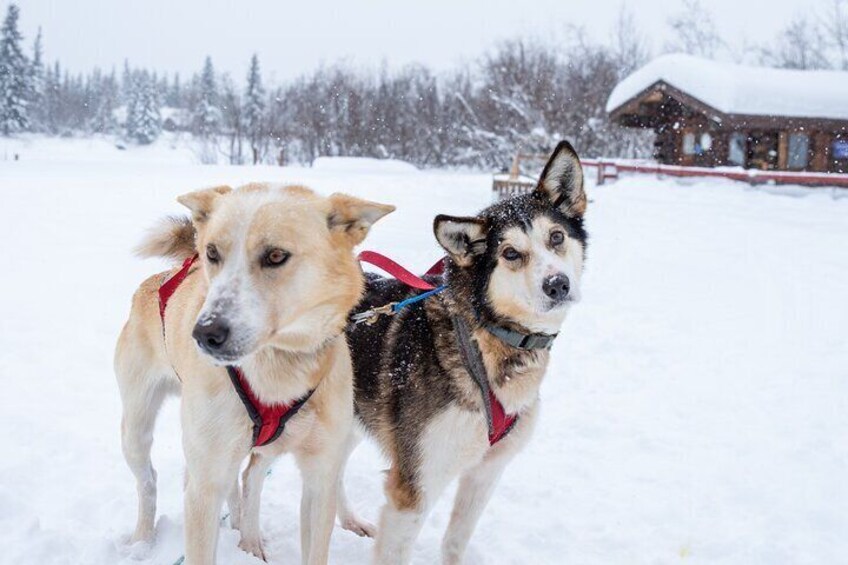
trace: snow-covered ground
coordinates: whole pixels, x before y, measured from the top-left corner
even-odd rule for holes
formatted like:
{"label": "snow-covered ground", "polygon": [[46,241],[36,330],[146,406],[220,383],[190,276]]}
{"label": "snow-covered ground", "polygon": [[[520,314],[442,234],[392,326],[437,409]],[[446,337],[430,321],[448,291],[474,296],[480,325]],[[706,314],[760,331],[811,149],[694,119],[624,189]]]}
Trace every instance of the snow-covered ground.
{"label": "snow-covered ground", "polygon": [[[673,182],[641,177],[591,189],[587,224],[592,237],[582,303],[576,307],[554,349],[554,363],[543,387],[543,415],[534,441],[507,471],[472,541],[467,563],[508,564],[815,564],[847,562],[848,539],[848,198],[834,198],[833,191],[773,193],[727,182]],[[303,182],[323,192],[344,191],[398,205],[398,211],[379,224],[366,244],[421,270],[439,255],[430,227],[435,213],[469,214],[489,203],[490,175],[329,164],[315,169],[198,166],[183,148],[115,151],[108,141],[35,141],[0,145],[0,237],[4,270],[0,284],[0,562],[54,564],[172,563],[182,554],[182,460],[176,400],[165,407],[157,431],[153,457],[161,478],[156,546],[146,555],[133,553],[122,542],[135,523],[135,487],[119,450],[119,400],[111,369],[112,348],[137,283],[164,265],[134,259],[129,251],[147,226],[163,214],[179,212],[176,195],[205,185],[263,180]],[[268,480],[261,512],[267,551],[272,563],[297,563],[299,481],[291,459],[281,459]],[[373,445],[362,444],[347,473],[350,495],[363,514],[375,520],[383,499],[381,471],[385,465]],[[415,551],[415,563],[436,562],[440,536],[449,518],[450,498],[445,496],[427,522]],[[333,563],[367,563],[373,542],[336,529],[330,557]],[[218,550],[221,564],[258,563],[236,549],[237,534],[224,527]],[[1,160],[16,150],[22,154],[19,162]]]}

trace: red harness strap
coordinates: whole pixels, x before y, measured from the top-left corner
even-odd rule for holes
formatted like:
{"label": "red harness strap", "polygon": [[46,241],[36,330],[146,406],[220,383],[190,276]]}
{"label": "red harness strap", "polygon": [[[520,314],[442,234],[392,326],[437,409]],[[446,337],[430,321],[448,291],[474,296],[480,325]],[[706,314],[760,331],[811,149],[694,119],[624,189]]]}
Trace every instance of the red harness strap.
{"label": "red harness strap", "polygon": [[490,389],[488,397],[492,420],[492,428],[488,435],[490,446],[493,446],[506,436],[511,431],[518,419],[518,414],[506,414],[504,407]]}
{"label": "red harness strap", "polygon": [[290,404],[284,405],[273,405],[263,404],[254,393],[243,373],[239,368],[227,365],[227,370],[233,385],[239,397],[243,403],[253,424],[253,437],[252,442],[254,447],[259,447],[270,444],[278,438],[282,433],[286,424],[310,398],[314,390],[310,390],[306,395]]}
{"label": "red harness strap", "polygon": [[165,309],[169,300],[179,286],[185,279],[189,275],[189,271],[199,256],[195,255],[184,261],[180,270],[164,282],[160,287],[158,291],[159,299],[159,312],[164,326]]}
{"label": "red harness strap", "polygon": [[[277,439],[282,433],[287,422],[292,418],[311,396],[314,391],[310,391],[303,397],[287,405],[270,405],[262,403],[251,388],[244,374],[240,368],[232,366],[226,366],[228,375],[253,424],[252,446],[257,447],[266,445]],[[159,298],[159,309],[164,331],[165,315],[167,303],[181,283],[185,280],[190,273],[193,265],[197,259],[197,255],[185,260],[180,270],[165,281],[158,290]]]}
{"label": "red harness strap", "polygon": [[[388,273],[398,280],[411,287],[421,290],[431,290],[436,288],[435,286],[412,273],[391,259],[379,253],[365,250],[361,252],[358,257],[359,260],[373,265]],[[443,273],[444,269],[444,261],[442,258],[432,266],[424,275],[438,275]]]}
{"label": "red harness strap", "polygon": [[[435,286],[419,277],[389,258],[379,253],[367,250],[361,252],[358,257],[360,261],[371,264],[388,273],[398,280],[411,287],[422,290],[433,290]],[[491,425],[488,436],[490,446],[493,446],[506,436],[511,431],[518,419],[518,414],[507,415],[503,406],[491,390],[488,390],[489,413],[491,417]],[[424,275],[441,275],[444,271],[444,259],[440,259]]]}

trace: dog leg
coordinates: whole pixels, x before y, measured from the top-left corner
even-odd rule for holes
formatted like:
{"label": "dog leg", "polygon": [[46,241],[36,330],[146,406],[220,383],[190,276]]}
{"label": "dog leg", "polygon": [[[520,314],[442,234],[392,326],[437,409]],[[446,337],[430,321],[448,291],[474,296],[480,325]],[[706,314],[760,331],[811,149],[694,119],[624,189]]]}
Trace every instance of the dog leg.
{"label": "dog leg", "polygon": [[477,465],[468,470],[462,475],[458,488],[450,520],[442,544],[442,565],[461,565],[467,545],[479,519],[489,500],[499,480],[506,465],[511,458],[511,454],[498,453],[491,457],[487,457]]}
{"label": "dog leg", "polygon": [[449,475],[442,473],[431,473],[425,468],[419,470],[421,487],[413,485],[407,480],[401,479],[397,467],[392,467],[386,485],[387,502],[382,509],[378,534],[375,547],[375,563],[382,565],[407,565],[410,561],[415,541],[433,504],[441,494],[450,479]]}
{"label": "dog leg", "polygon": [[410,562],[413,546],[426,517],[426,512],[422,510],[400,510],[391,502],[385,505],[381,513],[380,528],[375,549],[375,563],[382,565],[405,565]]}
{"label": "dog leg", "polygon": [[185,523],[186,565],[214,565],[219,525],[219,516],[223,503],[224,494],[229,486],[229,482],[214,481],[209,477],[203,476],[203,472],[198,469],[196,475],[189,470],[188,483],[184,498],[185,514]]}
{"label": "dog leg", "polygon": [[342,463],[339,470],[337,485],[337,499],[338,517],[340,525],[343,529],[350,531],[361,537],[375,537],[376,533],[376,526],[370,522],[359,517],[351,506],[347,497],[344,482],[345,469],[348,459],[356,447],[361,441],[361,434],[353,428],[345,443]]}
{"label": "dog leg", "polygon": [[128,466],[136,478],[138,501],[138,513],[136,526],[130,542],[148,542],[153,540],[157,497],[157,474],[152,464],[150,455],[156,418],[166,396],[173,388],[163,376],[151,374],[128,364],[126,360],[119,357],[116,363],[116,370],[123,407],[121,427],[122,450]]}
{"label": "dog leg", "polygon": [[[398,468],[394,467],[389,472],[386,487],[387,501],[381,512],[379,531],[375,547],[375,563],[379,565],[405,565],[410,562],[413,546],[426,518],[429,508],[425,500],[422,490],[399,478]],[[432,501],[439,495],[434,492]]]}
{"label": "dog leg", "polygon": [[238,476],[240,464],[250,448],[246,442],[241,448],[238,441],[224,442],[220,438],[232,437],[232,431],[227,429],[232,420],[220,417],[221,410],[216,407],[216,398],[203,395],[185,393],[181,406],[183,433],[183,444],[186,460],[186,488],[184,498],[185,520],[185,546],[186,565],[214,565],[220,522],[220,516],[225,498],[229,495]]}
{"label": "dog leg", "polygon": [[414,544],[429,511],[441,495],[446,486],[466,468],[481,460],[485,452],[475,444],[473,431],[476,425],[482,432],[482,423],[477,414],[457,408],[449,408],[432,420],[414,446],[408,442],[400,442],[386,484],[387,504],[383,507],[376,546],[376,563],[383,565],[407,564],[410,560]]}
{"label": "dog leg", "polygon": [[327,447],[318,454],[299,454],[297,459],[301,472],[303,483],[303,489],[301,503],[301,529],[302,561],[303,565],[324,565],[328,562],[329,544],[336,516],[337,478],[342,462],[343,449],[341,445]]}
{"label": "dog leg", "polygon": [[241,487],[237,478],[236,478],[229,493],[227,500],[227,505],[229,516],[229,522],[232,529],[240,530],[242,511],[242,496]]}
{"label": "dog leg", "polygon": [[241,535],[239,546],[244,551],[252,554],[260,559],[265,560],[261,542],[260,513],[260,504],[262,488],[273,458],[259,455],[255,452],[251,454],[249,463],[242,476],[243,488],[243,505],[240,531]]}

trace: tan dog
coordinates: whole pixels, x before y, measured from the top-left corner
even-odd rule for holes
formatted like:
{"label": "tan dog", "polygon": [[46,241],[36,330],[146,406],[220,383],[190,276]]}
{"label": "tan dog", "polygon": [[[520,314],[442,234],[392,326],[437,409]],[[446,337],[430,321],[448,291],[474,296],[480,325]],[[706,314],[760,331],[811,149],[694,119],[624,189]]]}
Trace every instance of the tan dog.
{"label": "tan dog", "polygon": [[[275,457],[284,452],[293,453],[302,472],[301,533],[303,563],[326,563],[335,513],[337,473],[346,455],[344,445],[353,420],[351,361],[344,334],[348,315],[363,293],[363,275],[353,252],[375,222],[395,208],[339,194],[324,198],[300,186],[248,185],[237,190],[223,186],[186,194],[177,200],[191,210],[192,219],[172,219],[152,232],[138,250],[141,256],[164,256],[181,261],[199,252],[200,258],[168,301],[164,321],[160,317],[158,289],[175,271],[148,278],[134,295],[130,316],[117,342],[115,369],[123,403],[122,440],[126,461],[137,479],[140,512],[132,542],[153,540],[156,502],[156,474],[150,458],[154,420],[167,394],[180,392],[184,450],[186,458],[185,511],[186,556],[188,565],[214,564],[221,506],[227,497],[233,526],[241,530],[241,548],[263,558],[259,527],[259,498],[267,469]],[[281,436],[264,447],[253,447],[252,423],[229,378],[225,365],[240,367],[255,395],[265,404],[288,404],[315,390],[300,410],[287,422]],[[250,464],[243,474],[243,497],[238,482],[239,467],[249,454]]]}

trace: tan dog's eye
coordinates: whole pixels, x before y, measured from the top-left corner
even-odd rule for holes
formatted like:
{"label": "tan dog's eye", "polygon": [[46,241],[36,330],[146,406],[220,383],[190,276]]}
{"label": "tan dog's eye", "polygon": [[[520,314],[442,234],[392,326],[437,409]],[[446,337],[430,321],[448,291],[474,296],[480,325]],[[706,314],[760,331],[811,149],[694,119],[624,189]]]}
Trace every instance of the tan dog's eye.
{"label": "tan dog's eye", "polygon": [[502,256],[508,261],[515,261],[521,258],[521,254],[515,248],[511,247],[506,247],[502,252]]}
{"label": "tan dog's eye", "polygon": [[550,234],[550,244],[553,246],[557,246],[561,245],[564,241],[565,237],[563,231],[555,231]]}
{"label": "tan dog's eye", "polygon": [[279,267],[286,263],[290,256],[290,253],[284,250],[277,248],[267,249],[263,256],[262,261],[263,267]]}
{"label": "tan dog's eye", "polygon": [[206,248],[206,256],[208,261],[213,264],[216,264],[220,262],[220,256],[216,246],[212,244],[208,244]]}

